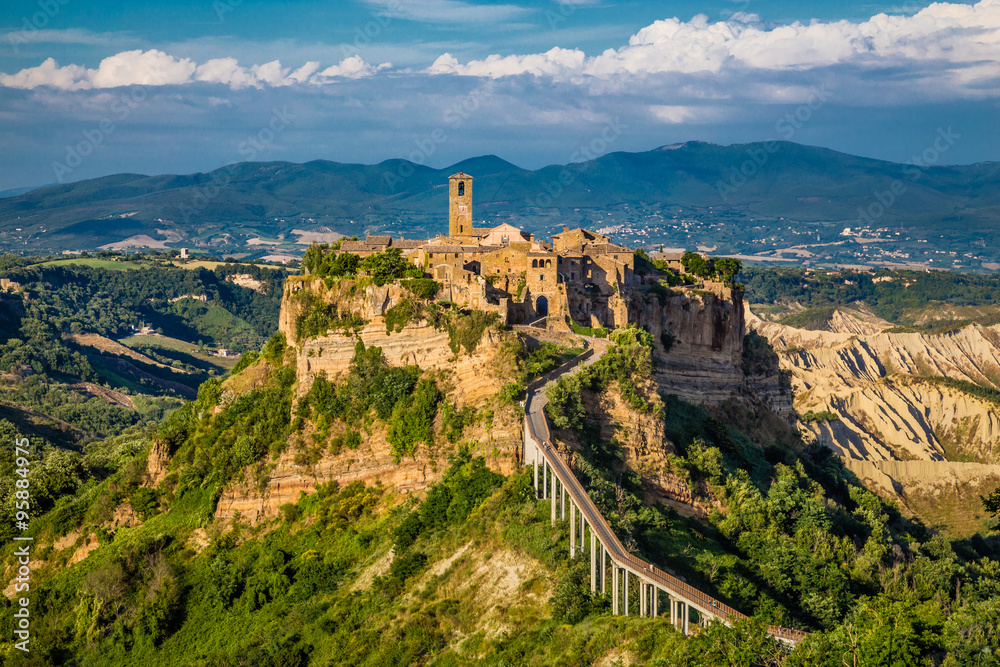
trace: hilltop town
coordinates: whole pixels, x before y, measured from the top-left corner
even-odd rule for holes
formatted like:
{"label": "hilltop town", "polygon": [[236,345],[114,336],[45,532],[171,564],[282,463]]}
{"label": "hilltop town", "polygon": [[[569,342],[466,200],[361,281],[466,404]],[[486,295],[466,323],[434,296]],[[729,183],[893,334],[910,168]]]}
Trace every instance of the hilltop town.
{"label": "hilltop town", "polygon": [[[476,228],[473,218],[473,176],[460,172],[449,177],[448,233],[428,240],[393,239],[389,236],[368,236],[363,240],[344,240],[334,251],[363,258],[388,251],[395,252],[440,284],[438,296],[469,308],[497,313],[506,326],[531,323],[557,330],[568,330],[573,326],[614,328],[629,322],[628,297],[634,287],[644,281],[636,271],[636,253],[625,246],[613,243],[609,236],[580,228],[572,229],[565,227],[548,242],[536,239],[534,235],[507,223],[491,228]],[[681,263],[679,254],[660,265],[680,271]]]}

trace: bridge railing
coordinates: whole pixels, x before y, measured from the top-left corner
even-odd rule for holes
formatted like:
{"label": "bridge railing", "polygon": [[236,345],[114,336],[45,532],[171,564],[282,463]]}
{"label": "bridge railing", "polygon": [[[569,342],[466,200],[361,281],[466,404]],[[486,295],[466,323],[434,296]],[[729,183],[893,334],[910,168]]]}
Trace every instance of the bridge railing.
{"label": "bridge railing", "polygon": [[[669,574],[660,570],[650,563],[631,554],[621,543],[574,474],[552,446],[552,439],[547,420],[542,411],[541,420],[541,433],[537,432],[531,416],[533,398],[542,387],[555,378],[568,372],[593,355],[595,350],[590,349],[557,369],[529,384],[525,405],[525,424],[536,448],[548,462],[557,476],[592,526],[599,533],[602,542],[612,558],[621,567],[632,570],[634,574],[647,579],[688,602],[700,607],[706,612],[730,622],[747,618],[746,615]],[[767,631],[773,637],[797,643],[808,634],[804,631],[776,626],[768,626]]]}

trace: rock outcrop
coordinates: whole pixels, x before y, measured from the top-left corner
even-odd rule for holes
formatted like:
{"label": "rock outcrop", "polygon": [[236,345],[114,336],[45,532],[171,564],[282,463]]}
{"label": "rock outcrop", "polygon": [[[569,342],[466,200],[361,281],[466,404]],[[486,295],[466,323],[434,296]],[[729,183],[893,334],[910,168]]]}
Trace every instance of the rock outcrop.
{"label": "rock outcrop", "polygon": [[652,333],[654,340],[654,372],[656,381],[664,391],[696,403],[715,403],[729,399],[744,388],[744,375],[741,367],[745,326],[741,292],[720,286],[709,289],[674,289],[671,294],[637,300],[630,306],[634,321]]}
{"label": "rock outcrop", "polygon": [[[406,296],[397,285],[358,287],[350,280],[328,288],[320,281],[292,281],[286,289],[279,326],[292,346],[295,357],[297,393],[303,395],[320,372],[332,379],[347,373],[357,342],[379,347],[392,366],[414,365],[437,374],[440,386],[457,405],[482,406],[516,375],[515,357],[509,342],[519,334],[487,326],[472,353],[453,350],[449,331],[436,328],[422,318],[408,323],[397,331],[387,332],[384,313]],[[362,439],[361,446],[333,454],[323,451],[315,462],[307,462],[302,455],[311,432],[293,438],[287,450],[272,462],[262,487],[254,478],[252,467],[245,471],[244,480],[227,488],[217,506],[216,517],[231,520],[236,514],[253,523],[276,516],[281,505],[296,501],[301,493],[312,493],[318,485],[335,479],[342,485],[358,480],[371,484],[378,482],[403,494],[419,491],[440,478],[447,466],[448,444],[440,441],[436,449],[420,445],[413,456],[395,462],[384,424],[377,422],[359,426]],[[485,456],[492,468],[510,474],[518,464],[522,440],[522,417],[518,406],[497,406],[475,425],[467,427],[464,440],[476,443],[475,453]],[[363,327],[350,331],[330,331],[318,337],[296,341],[295,323],[299,305],[293,295],[304,287],[315,291],[315,296],[345,312],[357,315],[369,321]],[[263,381],[252,366],[225,384],[226,389],[245,390]]]}
{"label": "rock outcrop", "polygon": [[766,337],[780,354],[782,368],[791,372],[798,412],[830,412],[838,416],[837,420],[811,422],[806,427],[845,458],[860,460],[903,460],[1000,462],[1000,411],[995,404],[932,379],[944,377],[996,388],[1000,375],[1000,328],[971,325],[947,334],[890,333],[856,336],[844,333],[802,330],[764,321],[748,314],[748,325]]}

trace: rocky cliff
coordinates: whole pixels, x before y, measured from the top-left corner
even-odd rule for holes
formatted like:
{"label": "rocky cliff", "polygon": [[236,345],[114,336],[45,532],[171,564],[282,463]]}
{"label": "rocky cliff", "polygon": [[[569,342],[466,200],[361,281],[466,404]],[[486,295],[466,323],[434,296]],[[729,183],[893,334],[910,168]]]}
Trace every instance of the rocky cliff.
{"label": "rocky cliff", "polygon": [[943,377],[996,388],[1000,372],[1000,326],[971,325],[951,333],[932,335],[913,333],[883,333],[857,336],[844,333],[801,330],[761,320],[749,314],[749,326],[767,338],[780,353],[781,366],[792,374],[797,412],[832,412],[838,419],[812,421],[806,426],[820,439],[846,458],[861,460],[951,460],[1000,463],[1000,409],[993,403],[935,380]]}
{"label": "rocky cliff", "polygon": [[767,338],[779,354],[781,368],[791,374],[797,413],[819,415],[804,425],[818,440],[834,449],[866,485],[897,501],[904,510],[957,535],[973,533],[984,525],[977,496],[995,487],[1000,475],[1000,413],[1000,405],[945,383],[942,377],[996,389],[1000,378],[1000,326],[969,325],[955,332],[933,335],[913,333],[879,333],[860,335],[841,332],[803,330],[760,320],[748,312],[748,326]]}
{"label": "rocky cliff", "polygon": [[657,297],[650,295],[635,298],[630,309],[633,320],[653,334],[654,344],[655,377],[662,390],[696,403],[710,403],[726,400],[743,387],[744,377],[741,367],[745,326],[741,292],[719,286],[712,290],[678,289]]}
{"label": "rocky cliff", "polygon": [[[391,366],[415,365],[434,373],[440,387],[456,405],[483,408],[477,421],[465,430],[463,441],[475,443],[475,453],[486,456],[492,468],[509,474],[518,463],[523,435],[520,408],[488,400],[516,376],[515,333],[490,326],[486,327],[471,353],[462,348],[455,352],[449,331],[418,318],[388,333],[384,313],[407,297],[396,285],[358,287],[351,281],[344,281],[329,288],[320,281],[291,280],[286,287],[280,318],[280,330],[289,342],[296,371],[296,393],[302,396],[320,372],[332,379],[346,373],[359,339],[368,347],[379,346]],[[238,513],[252,523],[275,516],[282,504],[295,501],[301,492],[311,493],[317,485],[334,479],[343,485],[359,479],[370,485],[377,481],[403,494],[419,491],[442,476],[453,445],[438,437],[437,447],[419,446],[413,456],[395,462],[383,423],[361,424],[362,445],[333,454],[325,451],[313,462],[302,454],[312,432],[308,424],[302,437],[297,436],[272,464],[263,489],[249,479],[225,489],[215,516],[228,520]],[[369,322],[351,331],[331,330],[324,335],[297,341],[295,323],[303,305],[295,296],[302,289],[312,290],[312,296],[333,307],[342,314],[354,314]],[[334,426],[328,437],[336,437],[347,425]],[[244,379],[254,376],[254,367],[243,372]],[[436,431],[440,432],[441,418],[439,414]]]}

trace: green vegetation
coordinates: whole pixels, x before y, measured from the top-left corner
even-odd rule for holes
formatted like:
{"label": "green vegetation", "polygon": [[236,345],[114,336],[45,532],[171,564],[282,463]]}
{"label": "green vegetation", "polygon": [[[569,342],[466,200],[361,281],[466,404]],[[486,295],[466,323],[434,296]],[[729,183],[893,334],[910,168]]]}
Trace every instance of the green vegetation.
{"label": "green vegetation", "polygon": [[[625,546],[753,615],[731,629],[718,623],[690,638],[682,638],[665,619],[609,617],[609,597],[589,593],[587,556],[569,560],[566,525],[549,526],[549,502],[535,500],[528,472],[503,478],[462,444],[456,447],[439,482],[430,486],[422,502],[373,485],[327,483],[281,507],[279,517],[251,526],[238,517],[226,524],[213,519],[224,484],[234,481],[265,483],[276,454],[307,433],[333,453],[360,448],[376,419],[382,422],[399,457],[434,438],[456,444],[479,417],[472,406],[459,411],[419,369],[388,367],[380,350],[358,344],[347,375],[333,382],[320,375],[294,409],[290,355],[280,335],[239,364],[255,380],[240,392],[214,378],[203,383],[197,399],[152,427],[89,444],[82,455],[33,444],[32,489],[40,494],[32,532],[40,546],[72,531],[101,546],[81,563],[67,565],[75,550],[44,547],[47,566],[33,574],[32,593],[40,611],[31,658],[39,664],[192,665],[574,665],[628,658],[636,665],[769,665],[837,667],[846,664],[987,664],[998,641],[1000,553],[993,536],[949,543],[861,488],[826,447],[805,447],[781,421],[736,402],[708,411],[665,395],[661,414],[648,397],[652,336],[630,326],[611,333],[615,348],[579,374],[583,379],[557,383],[550,398],[551,418],[575,433],[581,447],[573,467]],[[713,509],[705,522],[682,516],[663,505],[645,505],[643,479],[626,465],[621,445],[598,439],[582,394],[616,390],[635,410],[661,416],[673,450],[663,471],[686,483],[696,502]],[[520,353],[519,367],[526,378],[546,372],[580,351],[544,346]],[[790,653],[765,635],[766,623],[804,626],[815,632]],[[146,477],[146,459],[154,441],[172,455],[166,477],[155,488]],[[0,451],[0,495],[9,498],[16,460]],[[138,525],[108,528],[120,505],[136,512]],[[12,637],[11,614],[3,614],[2,631]],[[12,427],[0,422],[0,437],[13,437]],[[517,580],[497,575],[516,565]],[[11,514],[0,529],[13,530]]]}
{"label": "green vegetation", "polygon": [[[314,244],[307,249],[303,259],[303,266],[312,275],[323,278],[355,277],[361,275],[369,276],[375,284],[380,286],[392,281],[405,278],[416,280],[424,280],[424,273],[422,269],[413,265],[402,256],[402,251],[397,248],[389,248],[363,258],[352,253],[337,252],[325,244],[320,245]],[[407,281],[413,289],[425,291],[431,288],[430,283]]]}
{"label": "green vegetation", "polygon": [[441,285],[437,281],[427,278],[414,278],[416,279],[403,280],[400,282],[401,286],[412,294],[415,298],[426,300],[432,300],[440,289]]}
{"label": "green vegetation", "polygon": [[338,314],[335,304],[330,304],[312,290],[302,289],[295,293],[293,299],[297,309],[295,323],[296,341],[300,343],[308,339],[324,335],[331,330],[343,330],[347,331],[361,329],[368,322],[357,315],[350,313]]}
{"label": "green vegetation", "polygon": [[602,327],[589,327],[581,326],[571,321],[571,326],[574,333],[585,336],[600,338],[608,338],[609,329]]}
{"label": "green vegetation", "polygon": [[548,391],[546,413],[556,428],[585,433],[591,428],[582,400],[582,391],[603,391],[613,382],[626,402],[636,411],[647,412],[652,408],[635,383],[649,375],[651,367],[652,336],[644,330],[631,324],[611,332],[611,339],[616,345],[597,362],[569,376],[561,376]]}
{"label": "green vegetation", "polygon": [[991,387],[986,387],[967,381],[944,377],[923,377],[921,380],[929,381],[942,386],[959,391],[994,404],[1000,406],[1000,391]]}
{"label": "green vegetation", "polygon": [[[747,267],[743,271],[747,300],[754,304],[797,304],[807,309],[780,320],[787,325],[821,329],[836,307],[863,304],[878,316],[900,326],[896,331],[938,334],[949,332],[960,326],[974,322],[992,324],[998,321],[994,307],[1000,298],[1000,276],[893,270],[870,272],[850,270],[830,271],[808,271],[799,269]],[[982,315],[956,318],[952,313],[978,307],[983,311]]]}
{"label": "green vegetation", "polygon": [[753,331],[747,331],[743,341],[742,368],[745,374],[750,376],[773,375],[779,371],[779,359],[777,354],[773,349],[767,339]]}
{"label": "green vegetation", "polygon": [[837,414],[827,410],[816,412],[810,410],[799,416],[799,419],[804,423],[836,421],[841,418]]}

